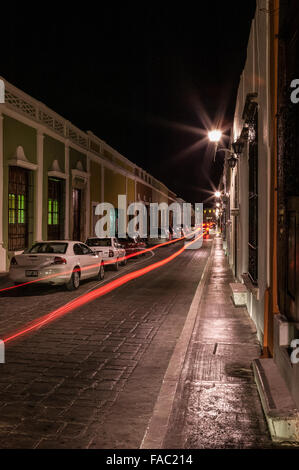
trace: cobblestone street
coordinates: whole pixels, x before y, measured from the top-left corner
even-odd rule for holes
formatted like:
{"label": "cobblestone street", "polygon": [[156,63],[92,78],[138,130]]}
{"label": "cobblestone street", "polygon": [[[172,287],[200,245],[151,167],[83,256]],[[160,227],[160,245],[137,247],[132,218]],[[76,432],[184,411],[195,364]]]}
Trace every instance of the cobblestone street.
{"label": "cobblestone street", "polygon": [[[129,283],[107,295],[77,309],[49,325],[8,344],[6,350],[6,364],[1,364],[0,387],[0,448],[138,448],[150,418],[171,355],[183,325],[211,248],[211,239],[199,250],[188,250],[165,266]],[[76,293],[67,292],[63,289],[32,287],[3,292],[0,298],[0,338],[15,331],[34,320],[99,285],[95,282],[85,282]],[[131,262],[117,273],[107,270],[105,282],[168,256],[181,247],[177,245],[159,249],[155,253]]]}

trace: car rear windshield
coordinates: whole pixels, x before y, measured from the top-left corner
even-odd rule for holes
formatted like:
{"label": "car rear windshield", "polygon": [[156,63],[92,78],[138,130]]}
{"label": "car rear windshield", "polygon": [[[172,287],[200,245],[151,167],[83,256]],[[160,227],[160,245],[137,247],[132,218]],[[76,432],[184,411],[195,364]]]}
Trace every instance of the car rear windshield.
{"label": "car rear windshield", "polygon": [[56,243],[38,243],[32,246],[32,248],[28,250],[28,253],[36,253],[55,254],[65,254],[67,249],[68,244],[66,243],[58,243],[54,242]]}
{"label": "car rear windshield", "polygon": [[104,247],[111,246],[111,239],[109,238],[104,238],[102,239],[96,238],[94,239],[88,239],[86,243],[88,246],[93,247]]}

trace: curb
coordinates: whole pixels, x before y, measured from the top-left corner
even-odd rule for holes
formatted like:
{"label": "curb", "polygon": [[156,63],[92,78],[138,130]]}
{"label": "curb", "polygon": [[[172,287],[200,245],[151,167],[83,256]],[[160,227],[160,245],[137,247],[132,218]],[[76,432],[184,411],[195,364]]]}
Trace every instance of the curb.
{"label": "curb", "polygon": [[207,276],[210,270],[212,260],[214,253],[214,239],[213,241],[212,248],[204,269],[188,312],[184,326],[173,353],[170,360],[168,367],[164,376],[161,388],[155,404],[152,416],[141,443],[140,449],[161,449],[165,438],[179,381],[187,353],[198,311],[198,307],[201,300],[204,286],[206,282]]}

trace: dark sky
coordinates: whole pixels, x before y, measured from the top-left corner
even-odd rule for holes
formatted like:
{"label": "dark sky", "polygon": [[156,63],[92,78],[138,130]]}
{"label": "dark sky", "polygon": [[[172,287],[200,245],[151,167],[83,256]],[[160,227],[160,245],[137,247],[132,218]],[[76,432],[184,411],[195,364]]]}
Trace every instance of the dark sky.
{"label": "dark sky", "polygon": [[[38,99],[82,129],[92,131],[128,158],[154,175],[187,201],[200,202],[209,196],[206,191],[212,189],[211,182],[218,184],[222,166],[222,155],[218,155],[216,163],[212,163],[212,150],[203,140],[205,130],[219,121],[222,128],[228,128],[233,116],[235,95],[246,55],[246,49],[251,22],[255,9],[255,1],[230,0],[225,2],[207,1],[156,4],[152,2],[98,2],[97,10],[90,1],[84,5],[83,11],[73,3],[67,14],[54,7],[50,10],[47,3],[43,3],[31,13],[27,2],[24,7],[2,13],[1,75],[16,86]],[[3,22],[4,17],[14,19]],[[35,17],[38,9],[41,17]]]}

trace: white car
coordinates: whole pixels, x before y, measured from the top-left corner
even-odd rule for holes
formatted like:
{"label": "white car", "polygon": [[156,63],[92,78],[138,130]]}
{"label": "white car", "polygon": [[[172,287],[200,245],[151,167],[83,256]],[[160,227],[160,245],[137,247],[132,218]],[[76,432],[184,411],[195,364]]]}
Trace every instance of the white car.
{"label": "white car", "polygon": [[202,231],[200,231],[200,226],[190,226],[192,227],[188,228],[186,235],[186,240],[193,240],[199,236]]}
{"label": "white car", "polygon": [[153,246],[157,245],[162,244],[171,240],[171,235],[169,231],[169,230],[162,228],[158,228],[157,235],[158,233],[158,236],[153,238],[150,236],[148,236],[147,242],[148,246]]}
{"label": "white car", "polygon": [[100,238],[94,237],[90,237],[86,240],[86,244],[92,250],[96,253],[100,253],[102,256],[104,264],[112,266],[115,271],[119,270],[119,264],[126,265],[127,261],[126,255],[126,251],[119,242],[116,237],[108,237]]}
{"label": "white car", "polygon": [[101,254],[94,253],[88,246],[78,241],[59,241],[36,242],[32,247],[21,254],[14,256],[11,260],[9,274],[10,279],[16,284],[23,283],[37,279],[39,283],[58,285],[65,284],[68,290],[73,290],[78,289],[81,280],[92,278],[100,280],[104,279],[104,268]]}

